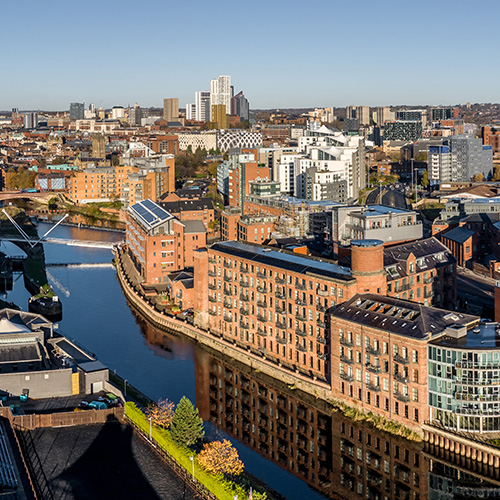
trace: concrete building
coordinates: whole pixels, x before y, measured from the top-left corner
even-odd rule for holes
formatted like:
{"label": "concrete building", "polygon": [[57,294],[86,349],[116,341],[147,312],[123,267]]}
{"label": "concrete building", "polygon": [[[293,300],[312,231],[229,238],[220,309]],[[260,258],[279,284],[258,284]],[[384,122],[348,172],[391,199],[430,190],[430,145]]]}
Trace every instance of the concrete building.
{"label": "concrete building", "polygon": [[239,116],[242,120],[249,121],[249,102],[245,97],[242,91],[241,91],[231,99],[231,115]]}
{"label": "concrete building", "polygon": [[328,220],[326,230],[328,234],[334,256],[338,254],[340,246],[348,246],[352,240],[365,239],[378,239],[387,244],[392,244],[420,239],[423,233],[422,224],[417,218],[417,212],[382,205],[354,206],[339,205],[332,208],[332,216]]}
{"label": "concrete building", "polygon": [[40,398],[67,397],[73,395],[95,393],[106,389],[109,376],[108,368],[80,348],[64,336],[54,332],[53,324],[40,315],[12,309],[1,309],[0,314],[0,386],[2,391],[13,397],[24,395],[36,399]]}
{"label": "concrete building", "polygon": [[28,112],[23,114],[23,125],[24,129],[30,130],[36,128],[38,124],[38,113],[36,112]]}
{"label": "concrete building", "polygon": [[261,132],[241,129],[221,129],[216,132],[217,142],[217,148],[223,153],[236,148],[250,149],[262,147],[262,136]]}
{"label": "concrete building", "polygon": [[199,91],[195,93],[195,110],[196,114],[194,119],[199,122],[210,122],[210,91]]}
{"label": "concrete building", "polygon": [[192,121],[196,119],[196,104],[194,103],[190,103],[192,104],[186,104],[186,120]]}
{"label": "concrete building", "polygon": [[196,250],[206,247],[206,230],[201,221],[186,220],[181,222],[163,208],[151,200],[147,199],[130,206],[126,212],[126,222],[127,226],[126,237],[127,251],[138,272],[142,277],[144,285],[157,285],[171,282],[168,274],[194,266],[194,254]]}
{"label": "concrete building", "polygon": [[182,132],[177,134],[179,146],[180,151],[186,151],[189,146],[191,146],[192,151],[196,151],[199,147],[201,149],[205,149],[208,151],[212,150],[216,150],[217,146],[217,136],[215,131],[203,131],[199,132]]}
{"label": "concrete building", "polygon": [[414,120],[398,120],[390,122],[386,122],[384,126],[384,141],[416,141],[422,137],[422,121]]}
{"label": "concrete building", "polygon": [[75,102],[70,104],[70,119],[73,120],[83,120],[84,118],[84,113],[85,107],[84,103],[77,103]]}
{"label": "concrete building", "polygon": [[132,126],[136,126],[138,127],[142,125],[143,112],[141,107],[137,106],[137,105],[135,106],[129,110],[129,124]]}
{"label": "concrete building", "polygon": [[163,101],[163,119],[168,122],[179,122],[179,98],[164,98]]}
{"label": "concrete building", "polygon": [[125,108],[122,106],[114,106],[111,111],[111,119],[116,120],[121,120],[125,119]]}
{"label": "concrete building", "polygon": [[211,80],[210,87],[210,108],[211,112],[210,121],[214,122],[218,121],[215,119],[213,114],[214,110],[211,106],[218,105],[224,105],[227,113],[229,113],[231,109],[231,100],[233,96],[233,92],[231,84],[231,76],[219,76],[215,79]]}
{"label": "concrete building", "polygon": [[481,139],[475,138],[471,135],[467,134],[451,136],[448,140],[452,156],[452,180],[457,181],[464,181],[471,180],[475,175],[482,174],[486,179],[493,169],[492,147],[488,145],[483,145]]}
{"label": "concrete building", "polygon": [[366,126],[370,125],[370,108],[367,106],[347,106],[346,111],[346,119],[353,119],[358,120],[359,125]]}

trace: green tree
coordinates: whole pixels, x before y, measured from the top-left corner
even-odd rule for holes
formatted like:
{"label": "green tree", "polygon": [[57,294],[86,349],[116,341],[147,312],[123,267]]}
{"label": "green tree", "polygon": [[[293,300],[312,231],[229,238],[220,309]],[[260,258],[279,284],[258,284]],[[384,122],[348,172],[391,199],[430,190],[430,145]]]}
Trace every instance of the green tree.
{"label": "green tree", "polygon": [[208,171],[209,175],[213,177],[216,177],[217,175],[217,171],[218,163],[216,162],[212,162],[209,164]]}
{"label": "green tree", "polygon": [[190,146],[189,144],[186,149],[186,155],[191,155],[193,153],[192,148],[191,144]]}
{"label": "green tree", "polygon": [[193,446],[203,438],[204,434],[203,420],[199,417],[198,412],[188,398],[183,397],[178,404],[170,426],[170,434],[175,443],[187,446]]}
{"label": "green tree", "polygon": [[481,172],[473,177],[473,182],[483,182],[484,180],[484,176]]}
{"label": "green tree", "polygon": [[427,169],[425,170],[424,170],[421,181],[422,186],[425,188],[427,188],[429,185],[428,173]]}

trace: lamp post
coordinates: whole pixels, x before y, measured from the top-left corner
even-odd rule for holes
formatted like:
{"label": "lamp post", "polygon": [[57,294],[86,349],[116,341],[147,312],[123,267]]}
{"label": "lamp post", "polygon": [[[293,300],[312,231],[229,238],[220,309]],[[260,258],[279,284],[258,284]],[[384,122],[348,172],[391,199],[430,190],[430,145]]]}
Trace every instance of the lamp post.
{"label": "lamp post", "polygon": [[150,440],[152,443],[152,418],[150,415],[149,419],[150,425]]}
{"label": "lamp post", "polygon": [[194,456],[190,456],[190,459],[192,463],[192,479],[194,482],[195,478],[194,463]]}
{"label": "lamp post", "polygon": [[125,378],[124,383],[124,398],[126,399],[127,394],[126,390],[127,392],[127,381]]}

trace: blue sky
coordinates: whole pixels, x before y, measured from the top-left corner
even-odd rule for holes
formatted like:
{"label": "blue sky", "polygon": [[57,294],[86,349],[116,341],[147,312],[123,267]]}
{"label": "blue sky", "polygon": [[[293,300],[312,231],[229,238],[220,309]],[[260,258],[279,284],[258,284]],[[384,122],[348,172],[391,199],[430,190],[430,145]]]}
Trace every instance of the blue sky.
{"label": "blue sky", "polygon": [[54,0],[27,2],[2,2],[0,39],[1,43],[0,109],[42,109],[65,110],[74,101],[106,107],[121,105],[161,106],[163,97],[179,97],[181,107],[194,100],[195,90],[209,90],[209,80],[220,74],[230,74],[236,91],[243,90],[253,108],[410,104],[450,104],[470,102],[499,102],[500,66],[496,60],[500,44],[497,25],[500,9],[500,1],[425,0],[413,1],[321,0],[314,2],[272,0],[234,1],[108,0],[77,2]]}

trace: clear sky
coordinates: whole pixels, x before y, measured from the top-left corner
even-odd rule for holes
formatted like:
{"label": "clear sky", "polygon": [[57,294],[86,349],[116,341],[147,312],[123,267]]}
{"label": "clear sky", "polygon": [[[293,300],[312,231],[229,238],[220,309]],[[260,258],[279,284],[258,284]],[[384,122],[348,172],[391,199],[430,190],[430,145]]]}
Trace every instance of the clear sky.
{"label": "clear sky", "polygon": [[209,80],[220,74],[231,74],[235,92],[243,90],[253,108],[313,107],[359,105],[420,104],[449,104],[499,101],[500,78],[498,21],[500,13],[500,0],[465,1],[461,0],[319,0],[315,1],[279,0],[181,0],[88,0],[84,2],[53,0],[4,1],[0,11],[0,111],[12,108],[58,110],[69,109],[69,102],[83,102],[105,107],[121,105],[161,106],[163,97],[179,97],[181,107],[194,100],[194,91],[209,90]]}

